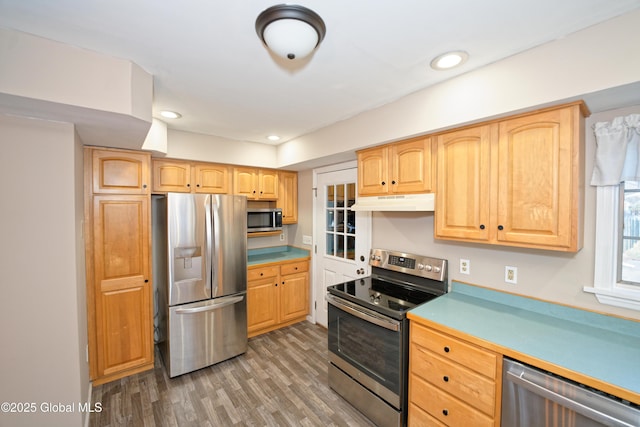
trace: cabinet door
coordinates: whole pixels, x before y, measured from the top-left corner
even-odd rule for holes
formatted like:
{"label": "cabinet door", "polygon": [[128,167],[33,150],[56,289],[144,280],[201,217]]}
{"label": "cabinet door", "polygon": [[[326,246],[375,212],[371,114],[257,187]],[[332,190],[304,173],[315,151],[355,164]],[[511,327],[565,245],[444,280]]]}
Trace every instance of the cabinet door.
{"label": "cabinet door", "polygon": [[275,170],[259,170],[258,175],[259,187],[259,191],[258,198],[267,200],[278,200],[278,191],[279,187],[278,182],[278,172]]}
{"label": "cabinet door", "polygon": [[279,191],[277,206],[282,209],[283,217],[283,224],[292,224],[297,223],[297,172],[284,172],[280,172],[279,183],[280,188]]}
{"label": "cabinet door", "polygon": [[149,249],[150,245],[149,228],[150,216],[148,196],[98,196],[93,197],[94,280],[96,355],[96,377],[102,377],[147,364],[153,364],[153,333]]}
{"label": "cabinet door", "polygon": [[227,165],[207,164],[195,164],[195,192],[199,193],[216,194],[229,194],[229,171]]}
{"label": "cabinet door", "polygon": [[572,239],[576,232],[572,228],[572,224],[577,216],[579,183],[577,147],[577,137],[574,133],[572,114],[578,112],[577,106],[504,121],[499,124],[499,160],[497,238],[498,242],[533,244],[576,249],[577,240]]}
{"label": "cabinet door", "polygon": [[247,324],[249,336],[262,329],[275,326],[278,322],[277,292],[278,276],[273,276],[255,280],[248,281],[247,298]]}
{"label": "cabinet door", "polygon": [[153,192],[182,192],[187,193],[191,192],[191,168],[190,163],[171,160],[153,160]]}
{"label": "cabinet door", "polygon": [[358,163],[358,195],[362,196],[381,195],[385,194],[389,191],[388,178],[388,147],[386,146],[361,151],[357,153]]}
{"label": "cabinet door", "polygon": [[455,238],[482,241],[490,240],[491,172],[492,133],[496,127],[485,125],[439,135],[437,139],[437,164],[435,226],[435,238]]}
{"label": "cabinet door", "polygon": [[281,309],[281,322],[292,320],[308,314],[308,302],[309,298],[308,283],[308,273],[299,273],[281,277],[280,299]]}
{"label": "cabinet door", "polygon": [[257,170],[250,168],[235,167],[233,173],[234,174],[233,181],[233,193],[237,195],[244,195],[251,199],[257,199]]}
{"label": "cabinet door", "polygon": [[432,191],[432,168],[431,145],[431,138],[424,138],[393,144],[391,147],[391,164],[392,170],[391,174],[390,191],[403,194],[410,193],[422,193]]}
{"label": "cabinet door", "polygon": [[90,153],[92,165],[91,171],[92,175],[92,189],[93,193],[112,194],[150,194],[149,174],[150,162],[150,155],[145,153],[137,153],[106,149],[102,150],[94,149],[87,149],[86,153]]}

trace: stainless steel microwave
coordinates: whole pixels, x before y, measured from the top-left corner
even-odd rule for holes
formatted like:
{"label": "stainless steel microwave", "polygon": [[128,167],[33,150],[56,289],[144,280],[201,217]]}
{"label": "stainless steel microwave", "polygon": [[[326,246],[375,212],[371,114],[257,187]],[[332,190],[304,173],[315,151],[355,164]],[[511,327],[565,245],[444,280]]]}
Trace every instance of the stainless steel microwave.
{"label": "stainless steel microwave", "polygon": [[282,208],[262,208],[258,209],[247,209],[247,229],[248,233],[255,232],[278,231],[282,230]]}

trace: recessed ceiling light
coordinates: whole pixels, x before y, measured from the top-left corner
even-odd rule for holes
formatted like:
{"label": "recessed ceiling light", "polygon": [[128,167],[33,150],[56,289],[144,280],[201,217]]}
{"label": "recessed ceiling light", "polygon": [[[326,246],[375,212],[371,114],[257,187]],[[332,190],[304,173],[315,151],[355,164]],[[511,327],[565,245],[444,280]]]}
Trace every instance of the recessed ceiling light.
{"label": "recessed ceiling light", "polygon": [[443,70],[450,69],[457,66],[462,65],[468,58],[468,54],[463,51],[456,51],[454,52],[448,52],[444,54],[440,55],[432,60],[430,65],[433,69],[438,70]]}
{"label": "recessed ceiling light", "polygon": [[178,119],[182,117],[183,116],[179,113],[172,111],[164,110],[160,112],[160,115],[165,118],[174,119]]}
{"label": "recessed ceiling light", "polygon": [[276,135],[270,135],[266,138],[271,141],[272,141],[276,142],[274,141],[279,141],[280,139],[280,137]]}

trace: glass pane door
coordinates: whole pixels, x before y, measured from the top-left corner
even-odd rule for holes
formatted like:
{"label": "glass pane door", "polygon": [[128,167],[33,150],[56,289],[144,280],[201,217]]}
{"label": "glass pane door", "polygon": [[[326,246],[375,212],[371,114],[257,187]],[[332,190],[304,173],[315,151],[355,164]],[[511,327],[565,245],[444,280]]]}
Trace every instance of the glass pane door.
{"label": "glass pane door", "polygon": [[327,199],[325,205],[326,228],[325,232],[326,246],[326,255],[346,259],[355,260],[355,248],[356,214],[349,209],[355,203],[356,183],[342,183],[327,185],[325,193]]}

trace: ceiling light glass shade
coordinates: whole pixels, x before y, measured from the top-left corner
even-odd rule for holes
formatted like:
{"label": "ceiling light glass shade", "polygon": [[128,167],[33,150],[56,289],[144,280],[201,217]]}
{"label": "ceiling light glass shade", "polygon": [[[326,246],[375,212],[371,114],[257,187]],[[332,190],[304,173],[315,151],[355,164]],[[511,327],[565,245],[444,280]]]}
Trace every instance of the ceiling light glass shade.
{"label": "ceiling light glass shade", "polygon": [[431,68],[438,70],[444,70],[452,68],[463,64],[468,58],[468,54],[463,51],[458,51],[454,52],[449,52],[438,56],[431,61]]}
{"label": "ceiling light glass shade", "polygon": [[309,55],[322,41],[326,33],[326,28],[322,19],[314,12],[304,7],[296,5],[287,5],[283,4],[271,7],[263,11],[258,17],[255,25],[257,34],[269,49],[279,56],[290,60],[303,58]]}

